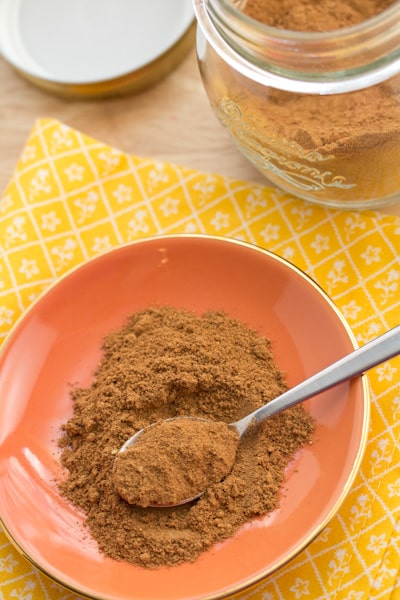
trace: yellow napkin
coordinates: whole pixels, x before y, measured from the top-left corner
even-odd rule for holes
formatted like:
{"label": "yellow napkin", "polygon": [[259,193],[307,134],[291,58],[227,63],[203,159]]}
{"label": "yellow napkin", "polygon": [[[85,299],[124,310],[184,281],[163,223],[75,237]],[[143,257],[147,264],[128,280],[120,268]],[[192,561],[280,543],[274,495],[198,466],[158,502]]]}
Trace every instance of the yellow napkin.
{"label": "yellow napkin", "polygon": [[[202,232],[239,238],[267,248],[288,259],[312,276],[331,296],[344,314],[361,344],[400,323],[400,219],[371,212],[340,212],[313,206],[270,188],[125,154],[53,120],[39,120],[35,125],[0,204],[0,339],[4,339],[17,318],[42,291],[61,274],[92,256],[120,243],[159,233]],[[330,598],[337,600],[390,599],[400,598],[400,526],[399,517],[400,495],[400,357],[369,371],[369,378],[372,390],[372,418],[366,454],[354,485],[339,512],[315,541],[289,564],[255,588],[240,595],[248,600],[314,600]],[[14,549],[0,530],[0,598],[30,600],[77,599],[36,570]]]}

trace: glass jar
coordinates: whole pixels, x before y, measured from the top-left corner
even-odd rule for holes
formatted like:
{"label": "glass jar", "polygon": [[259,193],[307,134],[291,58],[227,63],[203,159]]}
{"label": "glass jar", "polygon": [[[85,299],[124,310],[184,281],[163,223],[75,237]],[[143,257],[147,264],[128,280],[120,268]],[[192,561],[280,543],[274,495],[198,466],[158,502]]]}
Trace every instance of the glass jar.
{"label": "glass jar", "polygon": [[240,10],[240,0],[193,0],[198,25],[197,42],[198,61],[203,82],[214,111],[242,152],[273,184],[301,198],[327,206],[346,208],[373,208],[400,201],[400,1],[395,2],[384,11],[358,25],[325,33],[309,33],[277,29],[250,18]]}

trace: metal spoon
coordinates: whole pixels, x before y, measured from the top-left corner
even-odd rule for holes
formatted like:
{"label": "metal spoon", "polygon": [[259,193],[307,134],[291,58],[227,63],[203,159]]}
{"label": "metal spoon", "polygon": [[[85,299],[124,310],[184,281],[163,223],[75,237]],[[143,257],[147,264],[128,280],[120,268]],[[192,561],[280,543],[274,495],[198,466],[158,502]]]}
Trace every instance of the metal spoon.
{"label": "metal spoon", "polygon": [[[237,431],[240,438],[251,428],[274,415],[338,384],[350,379],[399,354],[400,350],[400,324],[335,362],[269,402],[265,405],[230,425]],[[143,429],[137,432],[123,444],[119,451],[124,452],[133,445],[145,430]],[[185,504],[199,497],[204,491],[200,492],[191,498],[184,499],[175,505]],[[187,417],[176,417],[173,419],[179,419]]]}

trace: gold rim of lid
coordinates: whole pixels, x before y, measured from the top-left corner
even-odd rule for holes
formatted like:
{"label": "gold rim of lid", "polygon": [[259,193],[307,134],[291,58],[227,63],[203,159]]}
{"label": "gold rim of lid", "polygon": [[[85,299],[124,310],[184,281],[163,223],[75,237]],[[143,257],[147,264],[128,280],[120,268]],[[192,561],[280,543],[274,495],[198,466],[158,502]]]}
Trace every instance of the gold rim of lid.
{"label": "gold rim of lid", "polygon": [[[180,3],[185,10],[185,14],[179,19],[179,30],[175,27],[171,34],[171,41],[168,37],[169,33],[164,30],[163,48],[159,55],[152,51],[153,56],[148,60],[144,57],[140,58],[141,64],[114,77],[110,76],[103,78],[94,76],[93,81],[82,81],[82,77],[77,77],[75,82],[70,75],[64,79],[53,75],[48,76],[45,69],[30,59],[28,48],[21,39],[21,31],[16,35],[7,33],[17,26],[18,9],[22,12],[24,5],[24,0],[0,0],[0,52],[13,68],[25,79],[45,91],[62,97],[74,99],[92,99],[132,93],[138,93],[158,83],[177,67],[194,45],[195,39],[196,24],[192,11],[191,0],[175,0],[175,9],[179,8]],[[150,31],[141,30],[140,35],[151,35],[151,23],[149,22]],[[49,0],[41,0],[42,7]],[[162,14],[157,27],[161,26]],[[16,3],[11,10],[11,3]],[[3,44],[6,36],[7,44]]]}

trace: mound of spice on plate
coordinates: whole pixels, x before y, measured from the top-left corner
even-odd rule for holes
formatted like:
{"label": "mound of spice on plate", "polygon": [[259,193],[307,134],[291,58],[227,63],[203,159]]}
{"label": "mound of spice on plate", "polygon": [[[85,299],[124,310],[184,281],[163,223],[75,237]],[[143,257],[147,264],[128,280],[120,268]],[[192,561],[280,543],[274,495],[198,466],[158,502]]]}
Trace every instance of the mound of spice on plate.
{"label": "mound of spice on plate", "polygon": [[147,428],[128,449],[117,455],[114,473],[114,483],[117,490],[127,502],[140,506],[178,504],[195,497],[211,485],[220,481],[232,469],[239,441],[238,433],[225,422],[182,417],[177,419],[161,421]]}
{"label": "mound of spice on plate", "polygon": [[73,416],[63,426],[60,440],[62,465],[66,468],[66,477],[59,485],[61,493],[86,513],[86,523],[101,552],[110,557],[151,568],[191,561],[214,545],[234,535],[242,525],[277,508],[287,466],[299,449],[311,442],[315,423],[301,404],[289,409],[253,429],[240,441],[233,466],[225,478],[208,486],[200,498],[182,506],[165,508],[139,507],[124,500],[116,488],[114,478],[116,455],[123,443],[137,431],[155,422],[179,416],[192,416],[228,423],[234,422],[277,396],[287,388],[283,374],[276,366],[269,341],[245,325],[218,311],[211,311],[201,315],[170,307],[145,309],[131,315],[120,329],[109,333],[104,340],[102,357],[89,388],[72,388]]}

